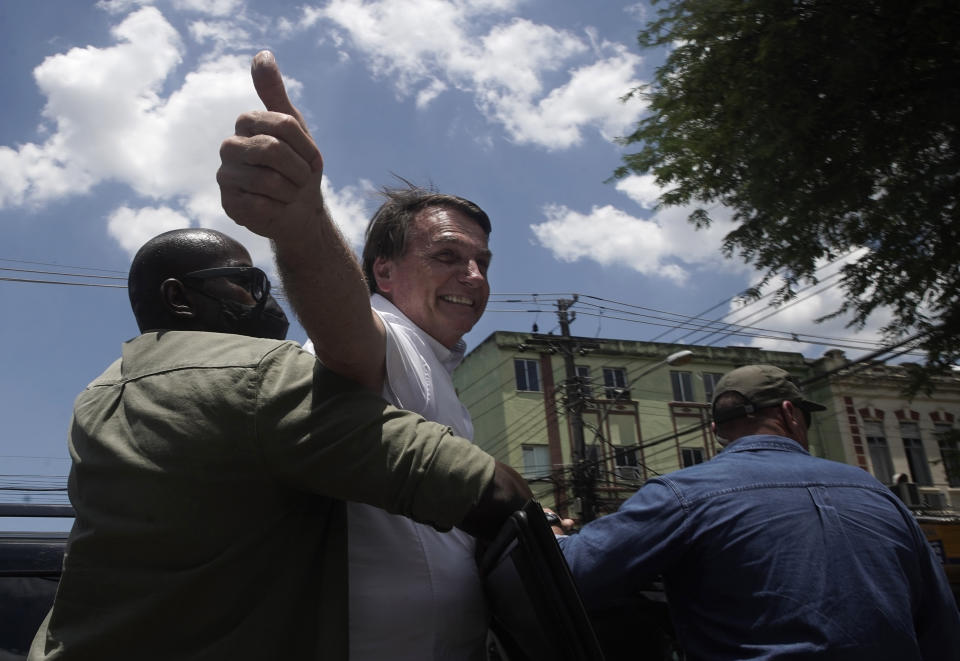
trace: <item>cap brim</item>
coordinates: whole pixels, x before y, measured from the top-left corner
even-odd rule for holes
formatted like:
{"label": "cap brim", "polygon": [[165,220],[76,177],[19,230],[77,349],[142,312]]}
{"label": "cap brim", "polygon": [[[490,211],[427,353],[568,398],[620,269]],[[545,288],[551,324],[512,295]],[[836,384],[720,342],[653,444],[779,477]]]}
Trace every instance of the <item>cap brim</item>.
{"label": "cap brim", "polygon": [[796,405],[800,408],[809,412],[816,412],[823,411],[827,410],[827,407],[807,400],[802,400]]}

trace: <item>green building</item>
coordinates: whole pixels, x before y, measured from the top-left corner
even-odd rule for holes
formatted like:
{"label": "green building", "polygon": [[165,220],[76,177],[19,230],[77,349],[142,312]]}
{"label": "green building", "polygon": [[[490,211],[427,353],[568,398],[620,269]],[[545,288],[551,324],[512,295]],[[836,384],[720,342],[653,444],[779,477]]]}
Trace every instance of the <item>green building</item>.
{"label": "green building", "polygon": [[[821,359],[811,360],[798,353],[743,347],[715,347],[496,331],[469,353],[454,374],[454,384],[473,417],[476,443],[526,476],[540,502],[576,519],[582,511],[585,475],[599,515],[613,510],[650,477],[711,459],[720,448],[709,429],[709,404],[715,384],[724,373],[744,364],[769,363],[789,371],[799,382],[810,381],[804,389],[807,396],[829,409],[814,416],[810,434],[810,453],[861,467],[894,488],[914,510],[949,512],[960,507],[960,375],[938,378],[933,394],[903,395],[910,366],[849,362],[841,350],[829,350]],[[582,420],[583,463],[577,463],[577,412]],[[687,364],[666,365],[667,357],[690,351]]]}
{"label": "green building", "polygon": [[[709,404],[715,384],[724,373],[740,365],[755,363],[776,364],[802,381],[814,374],[811,365],[801,354],[744,347],[710,347],[496,331],[470,352],[454,373],[454,384],[473,418],[476,443],[526,476],[541,502],[575,518],[583,506],[573,496],[576,458],[575,408],[580,403],[585,455],[596,495],[596,510],[599,515],[613,510],[649,477],[711,459],[719,449],[709,427]],[[668,356],[686,351],[693,352],[687,364],[663,365]],[[818,429],[813,429],[810,447],[815,454],[823,454]],[[578,379],[567,379],[569,367]]]}

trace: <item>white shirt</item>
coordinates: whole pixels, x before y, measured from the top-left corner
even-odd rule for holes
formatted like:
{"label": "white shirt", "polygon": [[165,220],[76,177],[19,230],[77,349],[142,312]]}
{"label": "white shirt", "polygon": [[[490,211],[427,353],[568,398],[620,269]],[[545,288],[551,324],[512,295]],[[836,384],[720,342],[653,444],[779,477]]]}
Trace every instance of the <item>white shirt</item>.
{"label": "white shirt", "polygon": [[[446,533],[365,504],[347,503],[349,564],[350,661],[428,661],[468,661],[483,659],[488,618],[475,557],[475,539],[456,529]],[[452,371],[463,358],[465,345],[461,342],[451,351],[424,332],[381,295],[374,294],[370,303],[382,320],[386,330],[386,378],[382,395],[390,403],[451,427],[457,435],[472,439],[473,428],[469,413],[457,397],[452,381]],[[312,343],[306,342],[305,349],[313,351]]]}

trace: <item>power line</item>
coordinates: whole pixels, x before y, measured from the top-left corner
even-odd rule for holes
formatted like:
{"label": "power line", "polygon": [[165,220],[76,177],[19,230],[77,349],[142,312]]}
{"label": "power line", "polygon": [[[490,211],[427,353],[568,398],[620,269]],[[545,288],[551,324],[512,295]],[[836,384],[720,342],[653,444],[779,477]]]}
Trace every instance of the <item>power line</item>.
{"label": "power line", "polygon": [[127,281],[127,277],[115,276],[94,275],[90,274],[79,274],[57,271],[50,271],[30,269],[25,269],[5,267],[0,267],[0,271],[5,271],[40,274],[47,275],[55,275],[73,277],[116,280]]}
{"label": "power line", "polygon": [[[736,311],[731,310],[715,320],[710,321],[700,328],[706,328],[710,323],[717,322],[730,316],[736,312],[740,312],[753,305],[758,305],[761,301],[774,295],[778,290],[774,289],[750,301]],[[815,269],[814,274],[842,261],[859,250],[861,248],[854,248]],[[737,298],[742,298],[746,292],[740,292],[724,299],[696,316],[701,318],[706,314],[723,305]],[[678,342],[697,331],[691,330],[673,341]],[[817,281],[800,289],[797,293],[803,292],[812,287],[817,285]],[[658,339],[671,331],[665,331],[653,339]],[[834,275],[842,271],[837,271]]]}
{"label": "power line", "polygon": [[[834,374],[846,370],[848,374],[867,367],[880,356],[923,338],[936,329],[926,329],[892,345],[887,346],[870,354],[828,371],[817,374],[799,383],[799,386],[804,387],[818,382],[827,379]],[[634,446],[624,446],[624,449],[645,449],[656,446],[671,440],[678,440],[682,437],[709,428],[709,421],[704,421],[662,436],[658,437],[651,441],[639,443]],[[607,455],[593,463],[598,464],[611,458],[614,455]],[[901,351],[888,358],[881,360],[883,362],[904,353]]]}
{"label": "power line", "polygon": [[[581,314],[595,316],[602,321],[608,311],[655,320],[646,321],[610,315],[610,319],[663,327],[672,330],[704,330],[719,321],[713,320],[704,320],[701,315],[723,304],[717,304],[700,315],[692,316],[584,294],[580,304],[594,307],[600,312],[594,313],[580,309]],[[799,334],[771,329],[759,329],[752,323],[750,326],[737,326],[739,332],[731,332],[723,336],[737,335],[741,337],[823,345],[854,350],[865,350],[859,344],[875,347],[880,343],[854,338],[839,338],[809,334]],[[563,294],[493,293],[490,298],[491,302],[512,303],[524,303],[531,302],[538,307],[532,310],[489,309],[492,313],[531,313],[537,315],[545,311],[543,297],[557,297]],[[0,267],[0,271],[27,273],[85,279],[126,280],[126,276],[110,276],[62,271]],[[0,281],[52,285],[121,288],[125,286],[90,282],[77,282],[34,278],[0,277]],[[79,266],[64,266],[48,262],[7,258],[0,258],[6,262],[110,273],[125,273],[121,270]],[[286,299],[281,287],[273,287],[272,291],[278,299]],[[621,309],[590,303],[586,298],[617,306]],[[770,313],[765,319],[800,301],[795,301]],[[724,324],[720,327],[726,332],[733,324]],[[653,314],[635,313],[630,310],[642,310]],[[845,254],[824,267],[843,259]]]}
{"label": "power line", "polygon": [[[602,310],[599,314],[581,309],[577,309],[581,315],[594,316],[610,316],[605,313],[611,310],[618,313],[655,321],[646,321],[618,316],[609,318],[634,323],[678,329],[701,330],[717,322],[709,321],[705,324],[696,324],[702,320],[691,316],[584,294],[581,299],[591,299],[629,309],[619,309],[599,305],[581,300],[581,306],[591,306]],[[757,328],[754,324],[747,326],[737,326],[741,332],[731,333],[744,337],[811,344],[818,344],[863,351],[865,347],[854,346],[860,344],[872,347],[882,346],[882,342],[855,338],[839,338],[809,333],[800,333],[764,328]],[[487,309],[491,312],[524,313],[538,313],[542,310]],[[725,331],[736,325],[722,322],[717,331]],[[525,303],[530,301],[514,298],[496,302]],[[654,314],[632,312],[631,309],[643,310]],[[797,303],[792,302],[779,309],[785,309]],[[774,311],[769,317],[778,312]],[[509,294],[514,297],[519,295]]]}
{"label": "power line", "polygon": [[67,268],[81,270],[99,271],[103,272],[124,274],[125,278],[127,271],[115,269],[108,269],[96,267],[91,267],[64,265],[55,263],[8,258],[0,257],[0,262],[6,262],[63,268]]}
{"label": "power line", "polygon": [[[770,313],[763,316],[754,323],[747,326],[749,328],[762,321],[778,314],[798,304],[823,293],[837,286],[840,283],[833,283],[806,296],[794,298],[793,300],[778,307]],[[735,320],[735,324],[744,321],[763,312],[763,309],[754,312],[745,317],[741,317]],[[710,343],[711,345],[733,334],[733,332],[729,332]],[[698,341],[703,342],[708,337],[717,334],[717,330]],[[822,282],[839,274],[834,274],[824,279]]]}
{"label": "power line", "polygon": [[[783,335],[785,337],[774,339],[786,339],[793,340],[793,336],[811,338],[806,343],[819,343],[812,340],[824,340],[844,342],[854,342],[877,346],[883,343],[873,340],[862,340],[854,338],[838,338],[807,333],[796,334],[790,331],[783,331],[772,329],[758,328],[753,324],[746,326],[740,326],[734,323],[723,323],[720,330],[726,330],[734,326],[742,330],[758,331],[761,333],[740,333],[747,336],[766,337],[762,333],[771,333]],[[633,305],[586,295],[582,295],[586,298],[590,298],[627,307],[634,307],[661,314],[677,316],[689,321],[695,321],[695,318],[684,315]],[[688,327],[679,322],[675,327],[680,328]],[[781,309],[785,309],[796,302],[792,302]],[[661,317],[651,316],[655,319],[665,320]],[[582,314],[592,314],[581,310]],[[688,344],[699,344],[699,342],[691,342]],[[646,317],[651,315],[637,315]]]}
{"label": "power line", "polygon": [[4,277],[0,277],[0,281],[4,281],[39,284],[78,286],[109,288],[114,288],[127,289],[126,285],[120,285],[100,283],[87,283],[79,282],[59,281],[32,279]]}

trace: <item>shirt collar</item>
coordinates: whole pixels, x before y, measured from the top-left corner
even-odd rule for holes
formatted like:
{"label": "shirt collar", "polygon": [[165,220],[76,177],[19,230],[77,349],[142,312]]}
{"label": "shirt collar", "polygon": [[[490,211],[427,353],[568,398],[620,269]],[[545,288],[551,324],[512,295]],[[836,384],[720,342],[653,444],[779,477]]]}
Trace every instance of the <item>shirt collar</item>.
{"label": "shirt collar", "polygon": [[792,439],[786,437],[775,435],[748,435],[735,440],[722,449],[721,452],[735,452],[759,450],[761,449],[797,452],[805,454],[810,454],[799,443]]}
{"label": "shirt collar", "polygon": [[414,323],[400,310],[387,299],[377,292],[371,296],[371,305],[376,311],[396,317],[395,321],[412,330],[429,346],[438,360],[448,372],[452,372],[464,358],[466,347],[465,341],[461,338],[453,349],[449,349]]}

